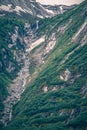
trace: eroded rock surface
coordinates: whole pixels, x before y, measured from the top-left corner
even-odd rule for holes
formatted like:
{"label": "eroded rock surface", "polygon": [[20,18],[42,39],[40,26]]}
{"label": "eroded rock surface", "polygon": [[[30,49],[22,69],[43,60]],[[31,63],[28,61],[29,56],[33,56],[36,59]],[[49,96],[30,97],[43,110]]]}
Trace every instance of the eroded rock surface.
{"label": "eroded rock surface", "polygon": [[24,66],[20,71],[18,74],[17,78],[13,80],[13,82],[8,88],[8,92],[9,94],[7,98],[4,102],[4,106],[5,106],[2,119],[1,121],[2,121],[4,125],[5,123],[5,127],[6,126],[8,122],[12,119],[12,109],[13,105],[15,105],[20,99],[21,94],[22,94],[26,87],[27,77],[29,81],[31,79],[29,73],[29,62],[28,53],[26,57],[26,53],[25,55],[24,58],[25,56],[24,62]]}

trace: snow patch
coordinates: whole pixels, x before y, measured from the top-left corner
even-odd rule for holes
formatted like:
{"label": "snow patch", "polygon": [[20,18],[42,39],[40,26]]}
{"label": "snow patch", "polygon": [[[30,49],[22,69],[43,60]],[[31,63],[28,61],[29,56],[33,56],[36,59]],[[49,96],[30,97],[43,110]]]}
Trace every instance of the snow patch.
{"label": "snow patch", "polygon": [[56,42],[55,33],[53,33],[50,38],[50,41],[48,42],[46,47],[44,51],[44,55],[48,54],[54,47],[56,44]]}
{"label": "snow patch", "polygon": [[87,25],[87,20],[86,20],[78,31],[74,36],[72,39],[73,41],[76,40],[82,31]]}
{"label": "snow patch", "polygon": [[33,14],[31,10],[28,8],[28,10],[26,9],[21,8],[20,6],[16,6],[15,9],[12,9],[12,5],[10,4],[6,5],[2,5],[0,6],[0,10],[11,12],[15,12],[14,11],[18,14],[20,15],[20,12],[29,13],[29,14]]}
{"label": "snow patch", "polygon": [[42,19],[45,18],[43,16],[39,15],[36,16]]}
{"label": "snow patch", "polygon": [[15,27],[15,32],[12,36],[12,42],[15,43],[18,37],[18,27]]}
{"label": "snow patch", "polygon": [[66,68],[65,72],[60,75],[60,79],[66,81],[69,79],[71,74],[69,70],[67,69]]}
{"label": "snow patch", "polygon": [[35,9],[35,5],[32,4],[32,5]]}
{"label": "snow patch", "polygon": [[5,6],[7,5],[2,5],[0,6],[0,10],[9,11],[7,12],[12,12],[11,8],[11,4],[9,5]]}
{"label": "snow patch", "polygon": [[14,10],[15,11],[19,13],[21,10],[21,12],[25,12],[26,11],[19,6],[16,6]]}
{"label": "snow patch", "polygon": [[62,6],[58,7],[60,8],[61,13],[63,13],[63,7]]}
{"label": "snow patch", "polygon": [[43,90],[45,94],[48,90],[48,87],[46,86],[45,87],[44,85]]}
{"label": "snow patch", "polygon": [[55,13],[51,10],[46,9],[47,12],[53,14]]}
{"label": "snow patch", "polygon": [[32,43],[31,42],[30,48],[26,49],[26,52],[28,52],[32,50],[43,42],[45,41],[45,36],[44,36],[40,38],[39,39]]}
{"label": "snow patch", "polygon": [[48,47],[47,45],[45,52],[46,54],[50,52],[54,47],[56,43],[56,41],[51,41],[48,43]]}

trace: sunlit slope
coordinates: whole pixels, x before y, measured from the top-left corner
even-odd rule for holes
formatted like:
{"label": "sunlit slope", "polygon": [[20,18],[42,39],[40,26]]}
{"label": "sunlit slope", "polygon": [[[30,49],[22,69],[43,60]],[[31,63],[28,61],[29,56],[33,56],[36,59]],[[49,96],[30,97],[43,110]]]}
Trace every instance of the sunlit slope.
{"label": "sunlit slope", "polygon": [[[49,20],[43,22],[43,26],[42,24],[41,27],[38,31],[38,35],[41,35],[43,33],[47,33],[47,39],[50,34],[55,33],[57,38],[57,43],[53,51],[51,51],[50,55],[49,55],[46,63],[40,68],[39,73],[36,79],[30,84],[22,95],[20,102],[14,107],[13,118],[13,119],[9,125],[3,130],[86,130],[87,128],[87,1],[84,1],[80,6],[76,7],[76,9],[69,11],[69,12],[59,16],[57,16]],[[64,32],[61,33],[61,30],[64,30]]]}

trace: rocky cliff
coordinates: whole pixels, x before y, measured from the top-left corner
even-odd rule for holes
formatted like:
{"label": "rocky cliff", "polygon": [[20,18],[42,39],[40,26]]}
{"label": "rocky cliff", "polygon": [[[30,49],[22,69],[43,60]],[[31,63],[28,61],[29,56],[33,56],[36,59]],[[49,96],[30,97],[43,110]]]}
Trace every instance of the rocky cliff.
{"label": "rocky cliff", "polygon": [[[16,130],[14,129],[21,130],[59,130],[87,130],[87,120],[86,122],[87,114],[87,69],[86,71],[87,65],[87,59],[86,61],[87,53],[87,2],[85,1],[77,7],[66,12],[62,14],[51,18],[45,19],[37,19],[32,23],[26,19],[15,19],[12,15],[7,18],[1,16],[1,20],[0,24],[1,30],[0,34],[1,38],[0,55],[1,55],[0,68],[0,72],[1,72],[0,76],[1,80],[0,79],[1,95],[1,104],[2,108],[0,110],[1,115],[0,116],[1,126],[3,130]],[[22,1],[22,7],[20,1],[14,1],[14,9],[16,6],[16,4],[24,9],[27,5]],[[44,6],[47,10],[53,7],[50,6]],[[9,4],[7,0],[6,6]],[[35,0],[33,3],[35,4]],[[3,127],[2,122],[4,125]]]}
{"label": "rocky cliff", "polygon": [[59,14],[63,13],[68,10],[74,7],[75,6],[67,7],[69,6],[58,5],[60,6],[56,5],[55,6],[51,6],[47,5],[49,6],[41,5],[42,4],[38,3],[34,0],[33,1],[31,0],[19,0],[21,1],[17,0],[11,0],[13,1],[6,0],[2,1],[2,0],[0,2],[0,14],[1,16],[8,15],[6,12],[11,13],[9,14],[14,14],[18,15],[22,17],[30,17],[29,15],[33,16],[34,17],[39,19],[51,17],[56,15]]}

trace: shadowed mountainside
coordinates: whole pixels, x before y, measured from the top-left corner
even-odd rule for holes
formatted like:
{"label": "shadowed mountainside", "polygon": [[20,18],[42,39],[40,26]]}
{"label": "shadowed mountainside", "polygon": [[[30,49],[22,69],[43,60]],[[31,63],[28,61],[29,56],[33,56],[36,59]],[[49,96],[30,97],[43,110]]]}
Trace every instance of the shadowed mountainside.
{"label": "shadowed mountainside", "polygon": [[[29,69],[31,76],[37,72],[36,77],[27,87],[21,97],[19,102],[13,107],[13,116],[11,122],[7,126],[2,129],[5,130],[59,130],[86,130],[87,128],[87,72],[87,1],[85,1],[77,7],[61,15],[52,18],[39,21],[39,27],[36,31],[37,38],[37,42],[33,42],[29,48],[27,48],[27,52],[29,52],[30,58],[30,64]],[[45,40],[43,40],[44,38],[45,36]],[[38,67],[38,63],[40,63],[39,65]],[[38,42],[41,41],[41,43]]]}

